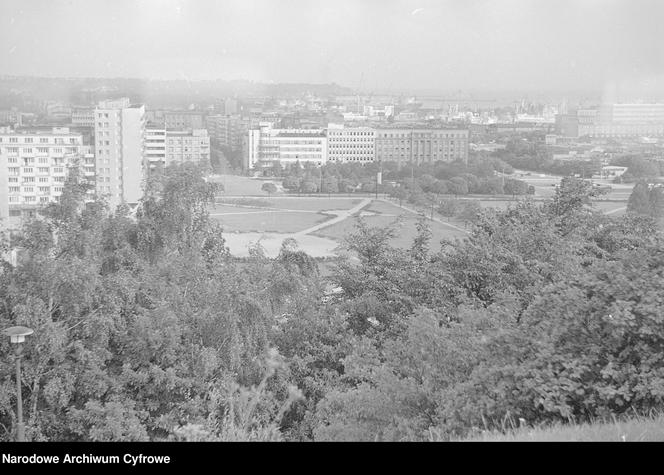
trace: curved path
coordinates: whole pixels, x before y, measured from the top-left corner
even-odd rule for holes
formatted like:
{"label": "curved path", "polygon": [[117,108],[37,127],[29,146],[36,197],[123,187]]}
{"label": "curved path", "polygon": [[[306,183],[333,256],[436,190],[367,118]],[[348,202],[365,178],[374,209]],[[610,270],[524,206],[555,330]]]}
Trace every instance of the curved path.
{"label": "curved path", "polygon": [[336,217],[318,224],[309,228],[292,234],[293,237],[305,235],[309,234],[342,221],[358,212],[363,208],[370,204],[372,200],[370,197],[362,200],[359,204],[348,210],[328,210],[323,213],[326,214],[336,214]]}

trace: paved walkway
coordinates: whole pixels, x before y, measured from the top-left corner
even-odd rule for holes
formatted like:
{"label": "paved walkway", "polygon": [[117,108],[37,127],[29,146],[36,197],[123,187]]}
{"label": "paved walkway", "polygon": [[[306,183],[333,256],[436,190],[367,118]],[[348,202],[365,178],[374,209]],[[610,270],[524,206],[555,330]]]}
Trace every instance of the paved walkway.
{"label": "paved walkway", "polygon": [[[378,200],[392,205],[398,207],[415,214],[420,215],[424,213],[402,205],[397,204],[393,202],[383,198],[379,198]],[[434,216],[433,220],[443,225],[465,233],[469,234],[471,233],[467,230],[451,224],[440,219]],[[428,214],[427,217],[428,219],[432,219]]]}
{"label": "paved walkway", "polygon": [[342,221],[356,213],[371,203],[372,199],[370,198],[366,198],[359,203],[359,204],[348,210],[333,210],[325,211],[326,214],[337,214],[336,217],[314,226],[299,232],[293,234],[293,237],[310,234],[324,228]]}
{"label": "paved walkway", "polygon": [[619,212],[627,209],[626,205],[625,207],[622,207],[618,208],[608,211],[607,211],[603,214],[607,215]]}

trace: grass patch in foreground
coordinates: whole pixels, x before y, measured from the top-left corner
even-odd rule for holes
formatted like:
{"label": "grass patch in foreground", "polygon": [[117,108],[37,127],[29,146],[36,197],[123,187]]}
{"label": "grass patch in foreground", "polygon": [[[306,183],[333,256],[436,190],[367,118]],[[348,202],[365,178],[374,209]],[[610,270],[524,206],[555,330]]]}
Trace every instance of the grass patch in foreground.
{"label": "grass patch in foreground", "polygon": [[631,442],[646,441],[664,441],[664,414],[652,417],[640,416],[628,419],[611,422],[599,422],[569,425],[570,424],[559,424],[547,427],[530,428],[526,427],[513,430],[506,433],[487,433],[467,439],[464,441],[508,442],[512,441],[519,442],[531,441],[535,442],[576,441],[590,442],[595,441]]}
{"label": "grass patch in foreground", "polygon": [[222,225],[224,232],[253,232],[292,233],[299,232],[332,218],[334,216],[327,214],[272,211],[258,212],[255,211],[244,214],[222,215],[211,215],[211,219],[218,221]]}

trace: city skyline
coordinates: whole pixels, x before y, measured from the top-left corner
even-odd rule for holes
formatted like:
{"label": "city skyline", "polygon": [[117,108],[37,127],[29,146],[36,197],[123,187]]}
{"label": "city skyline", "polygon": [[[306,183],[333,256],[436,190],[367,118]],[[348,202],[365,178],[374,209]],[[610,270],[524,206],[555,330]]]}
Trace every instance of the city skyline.
{"label": "city skyline", "polygon": [[664,89],[664,56],[656,21],[664,11],[660,1],[640,0],[638,7],[627,1],[568,0],[552,3],[512,0],[467,2],[344,0],[330,4],[317,1],[268,2],[261,0],[237,2],[183,1],[45,1],[32,0],[16,6],[3,5],[0,10],[4,22],[0,74],[58,77],[132,77],[149,79],[220,80],[245,80],[263,83],[335,83],[358,90],[390,93],[432,91],[522,91],[526,92],[597,91],[649,96],[661,94]]}

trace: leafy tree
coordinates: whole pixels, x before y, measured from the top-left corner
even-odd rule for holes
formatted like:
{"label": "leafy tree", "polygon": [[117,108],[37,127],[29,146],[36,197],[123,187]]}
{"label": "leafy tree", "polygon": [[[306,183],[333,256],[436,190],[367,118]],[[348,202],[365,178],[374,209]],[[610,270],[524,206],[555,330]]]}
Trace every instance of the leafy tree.
{"label": "leafy tree", "polygon": [[298,190],[300,187],[301,182],[300,177],[288,175],[284,180],[282,184],[283,187],[287,189],[292,191],[294,190]]}
{"label": "leafy tree", "polygon": [[450,180],[448,187],[453,194],[458,195],[464,195],[468,193],[468,187],[467,183],[464,179],[459,177],[455,177]]}
{"label": "leafy tree", "polygon": [[650,199],[650,194],[647,183],[644,181],[639,181],[635,185],[629,198],[627,208],[628,212],[648,216],[652,215],[652,205]]}
{"label": "leafy tree", "polygon": [[354,191],[358,183],[350,179],[345,178],[340,181],[339,186],[340,191],[347,193],[350,193]]}
{"label": "leafy tree", "polygon": [[269,196],[272,194],[277,192],[277,188],[275,184],[271,182],[266,182],[261,186],[261,190],[267,192]]}
{"label": "leafy tree", "polygon": [[481,211],[481,205],[476,201],[470,200],[463,203],[460,211],[457,215],[466,225],[475,223],[477,220]]}
{"label": "leafy tree", "polygon": [[513,196],[518,195],[524,195],[528,193],[528,185],[524,181],[512,179],[506,179],[505,181],[504,192]]}
{"label": "leafy tree", "polygon": [[338,193],[339,189],[338,184],[338,180],[333,176],[328,176],[323,179],[322,187],[321,191],[329,194],[334,193]]}
{"label": "leafy tree", "polygon": [[442,216],[449,217],[447,218],[456,216],[459,205],[457,200],[451,199],[445,199],[447,200],[442,200],[437,210]]}
{"label": "leafy tree", "polygon": [[304,193],[314,193],[318,191],[318,183],[312,180],[306,180],[301,183],[300,187],[300,191]]}

